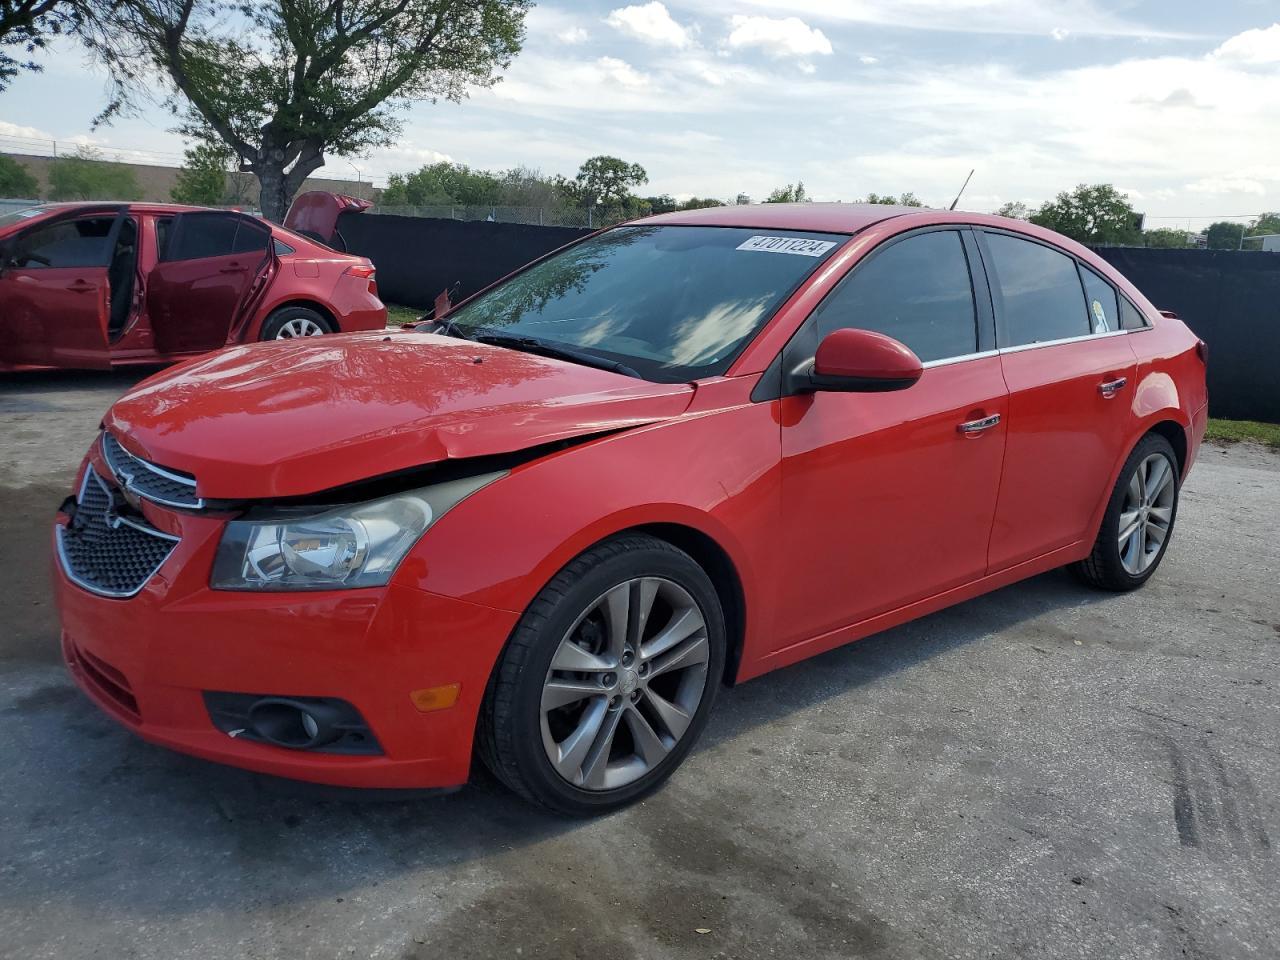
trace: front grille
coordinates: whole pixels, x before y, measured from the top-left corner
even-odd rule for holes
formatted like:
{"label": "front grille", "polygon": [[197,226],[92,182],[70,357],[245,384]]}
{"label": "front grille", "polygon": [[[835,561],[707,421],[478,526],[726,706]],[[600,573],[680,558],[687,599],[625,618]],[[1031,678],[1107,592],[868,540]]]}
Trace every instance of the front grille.
{"label": "front grille", "polygon": [[152,528],[144,519],[125,516],[120,511],[128,509],[126,505],[117,503],[114,493],[92,468],[88,468],[79,493],[71,523],[56,526],[56,540],[60,561],[69,578],[88,591],[104,596],[122,598],[135,595],[159,568],[172,551],[179,539]]}
{"label": "front grille", "polygon": [[191,509],[202,509],[204,502],[196,493],[196,480],[189,475],[157,466],[128,452],[111,433],[103,431],[102,446],[104,458],[121,484],[141,496],[163,505]]}

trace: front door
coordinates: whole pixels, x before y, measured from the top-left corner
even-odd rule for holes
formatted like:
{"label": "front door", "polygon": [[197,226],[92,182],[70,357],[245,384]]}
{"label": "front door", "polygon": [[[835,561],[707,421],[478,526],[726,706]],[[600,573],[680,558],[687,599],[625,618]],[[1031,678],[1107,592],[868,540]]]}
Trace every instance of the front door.
{"label": "front door", "polygon": [[1119,317],[1117,293],[1103,278],[1058,249],[1020,237],[990,231],[983,235],[983,247],[996,308],[1002,367],[1010,393],[1009,428],[1003,482],[992,535],[990,563],[993,572],[1097,535],[1088,525],[1111,488],[1112,474],[1130,433],[1137,360]]}
{"label": "front door", "polygon": [[816,393],[785,397],[781,402],[784,584],[779,587],[780,605],[776,648],[788,646],[925,598],[983,576],[1000,478],[1006,426],[1007,393],[994,346],[989,297],[975,299],[969,261],[977,259],[976,245],[967,230],[943,229],[910,234],[876,250],[862,260],[814,312],[788,348],[787,369],[804,361],[824,334],[841,327],[871,328],[908,344],[927,365],[921,380],[905,390],[888,393]]}
{"label": "front door", "polygon": [[0,264],[0,362],[12,364],[53,365],[87,368],[109,368],[110,289],[108,276],[114,244],[125,214],[109,209],[44,221],[17,235],[5,245]]}
{"label": "front door", "polygon": [[178,215],[170,225],[159,264],[150,273],[147,284],[147,309],[157,350],[164,355],[214,350],[226,345],[230,331],[269,262],[271,233],[267,226],[254,218],[231,212],[205,211]]}

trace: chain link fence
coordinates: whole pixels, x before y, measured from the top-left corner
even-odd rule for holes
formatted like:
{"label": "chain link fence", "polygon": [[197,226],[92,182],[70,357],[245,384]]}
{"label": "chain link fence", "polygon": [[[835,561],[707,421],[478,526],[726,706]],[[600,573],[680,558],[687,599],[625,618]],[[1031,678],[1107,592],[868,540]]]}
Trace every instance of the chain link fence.
{"label": "chain link fence", "polygon": [[597,229],[639,216],[638,212],[616,208],[600,207],[584,208],[565,206],[542,206],[434,205],[406,206],[377,204],[366,213],[464,221],[484,221],[545,226],[556,226]]}

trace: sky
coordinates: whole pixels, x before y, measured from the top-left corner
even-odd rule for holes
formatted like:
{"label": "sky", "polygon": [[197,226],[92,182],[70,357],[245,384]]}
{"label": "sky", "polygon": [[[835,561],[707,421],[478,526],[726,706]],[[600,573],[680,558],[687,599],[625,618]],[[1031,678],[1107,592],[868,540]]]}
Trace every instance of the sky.
{"label": "sky", "polygon": [[[851,201],[867,194],[913,192],[931,206],[948,206],[971,168],[976,171],[960,207],[986,212],[1009,200],[1035,205],[1079,183],[1112,182],[1148,215],[1148,225],[1202,228],[1213,219],[1237,219],[1280,208],[1280,0],[774,0],[650,0],[634,3],[561,0],[537,5],[528,16],[525,47],[500,83],[459,103],[415,104],[406,111],[400,143],[362,158],[330,159],[323,174],[384,184],[387,175],[442,158],[493,170],[519,165],[571,175],[584,158],[605,152],[643,165],[650,178],[642,193],[763,199],[775,187],[802,179],[813,199]],[[148,151],[156,159],[175,163],[184,145],[158,105],[93,132],[89,123],[103,102],[104,81],[69,44],[53,51],[42,74],[24,76],[0,97],[0,149],[17,150],[17,137],[91,142],[111,151]]]}

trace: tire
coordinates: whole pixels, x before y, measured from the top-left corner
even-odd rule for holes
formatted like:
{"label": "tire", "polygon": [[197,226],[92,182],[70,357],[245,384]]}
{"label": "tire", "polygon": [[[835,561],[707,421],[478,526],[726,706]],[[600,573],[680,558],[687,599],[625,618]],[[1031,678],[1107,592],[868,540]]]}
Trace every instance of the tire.
{"label": "tire", "polygon": [[[615,810],[652,792],[680,765],[706,724],[723,674],[726,652],[724,618],[716,592],[706,573],[690,556],[668,543],[646,535],[628,534],[603,542],[575,558],[546,585],[523,614],[495,668],[481,709],[476,748],[485,765],[508,787],[527,800],[568,816],[588,816]],[[626,630],[610,629],[613,622],[626,624]]]}
{"label": "tire", "polygon": [[[1171,541],[1179,499],[1180,478],[1177,457],[1170,443],[1161,435],[1149,434],[1141,439],[1125,462],[1107,506],[1094,547],[1087,558],[1073,565],[1072,569],[1083,581],[1097,588],[1114,591],[1128,591],[1140,587],[1155,573]],[[1133,534],[1122,539],[1121,520],[1127,529],[1136,529]],[[1147,488],[1149,483],[1159,487],[1153,495]]]}
{"label": "tire", "polygon": [[261,329],[260,340],[265,341],[326,334],[335,332],[333,323],[317,310],[302,306],[287,306],[279,309],[270,314]]}

